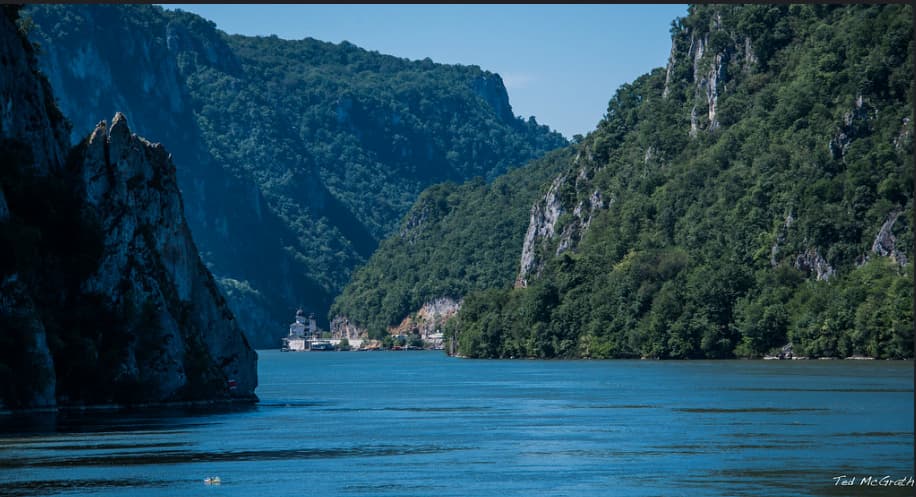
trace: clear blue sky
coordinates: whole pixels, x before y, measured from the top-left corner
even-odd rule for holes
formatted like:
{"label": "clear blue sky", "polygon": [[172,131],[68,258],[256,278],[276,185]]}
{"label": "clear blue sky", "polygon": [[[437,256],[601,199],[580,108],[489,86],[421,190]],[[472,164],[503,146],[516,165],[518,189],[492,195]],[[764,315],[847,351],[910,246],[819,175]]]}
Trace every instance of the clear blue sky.
{"label": "clear blue sky", "polygon": [[539,123],[546,124],[569,137],[591,131],[604,114],[609,100],[619,86],[656,67],[665,66],[670,49],[670,23],[675,17],[687,15],[687,6],[683,4],[662,5],[164,5],[193,12],[214,22],[222,30],[232,34],[257,35],[275,35],[287,39],[313,38],[336,43],[346,40],[363,48],[410,59],[431,58],[434,62],[474,65],[501,75],[506,85],[515,114],[525,117],[535,115]]}

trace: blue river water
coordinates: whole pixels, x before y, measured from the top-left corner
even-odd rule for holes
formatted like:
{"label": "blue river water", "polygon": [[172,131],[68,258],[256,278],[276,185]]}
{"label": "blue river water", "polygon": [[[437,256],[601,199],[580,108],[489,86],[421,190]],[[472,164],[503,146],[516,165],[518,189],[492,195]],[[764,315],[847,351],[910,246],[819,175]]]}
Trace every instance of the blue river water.
{"label": "blue river water", "polygon": [[[490,361],[449,358],[440,352],[287,353],[260,351],[258,405],[228,409],[181,409],[109,413],[8,416],[0,419],[0,496],[426,496],[671,496],[914,495],[905,480],[913,476],[913,362],[863,361]],[[221,485],[205,485],[204,478],[219,475]]]}

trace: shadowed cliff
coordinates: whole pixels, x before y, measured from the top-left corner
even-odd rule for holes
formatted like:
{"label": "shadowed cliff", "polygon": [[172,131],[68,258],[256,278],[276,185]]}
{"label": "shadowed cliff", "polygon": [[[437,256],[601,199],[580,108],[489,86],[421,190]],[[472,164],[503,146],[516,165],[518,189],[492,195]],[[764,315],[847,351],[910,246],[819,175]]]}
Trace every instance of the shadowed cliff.
{"label": "shadowed cliff", "polygon": [[0,357],[0,405],[11,408],[232,399],[256,400],[257,359],[208,270],[201,261],[185,220],[175,169],[165,148],[132,134],[123,115],[118,113],[109,125],[101,121],[90,136],[71,149],[67,143],[68,125],[56,108],[47,81],[37,71],[34,50],[16,25],[18,7],[5,7],[0,22],[0,95],[4,106],[0,129],[0,149],[5,160],[0,176]]}

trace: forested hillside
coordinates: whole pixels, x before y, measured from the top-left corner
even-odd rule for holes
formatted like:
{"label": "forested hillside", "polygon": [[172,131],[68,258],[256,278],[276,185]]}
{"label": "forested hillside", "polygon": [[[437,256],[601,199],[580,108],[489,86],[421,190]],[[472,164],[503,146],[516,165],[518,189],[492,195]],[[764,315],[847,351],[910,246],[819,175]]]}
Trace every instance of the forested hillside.
{"label": "forested hillside", "polygon": [[[617,89],[598,128],[570,150],[564,171],[542,184],[540,198],[532,205],[500,205],[495,197],[467,197],[474,211],[529,216],[528,232],[511,260],[516,269],[516,288],[510,290],[504,277],[471,286],[462,306],[449,328],[463,355],[473,357],[622,357],[695,358],[759,357],[791,343],[794,355],[817,357],[864,355],[885,359],[913,356],[913,151],[912,147],[913,15],[910,5],[698,5],[672,24],[672,51],[667,65]],[[463,259],[445,243],[398,264],[419,274],[428,274],[425,268]],[[413,298],[395,285],[376,290],[394,302]],[[403,246],[387,258],[398,261],[414,252]],[[468,234],[480,243],[491,235],[487,229]],[[471,224],[445,215],[449,225]],[[382,320],[395,320],[383,305]],[[359,295],[361,288],[348,288],[346,294]]]}
{"label": "forested hillside", "polygon": [[382,242],[367,264],[356,271],[353,278],[331,308],[331,316],[338,317],[378,338],[384,336],[388,328],[396,325],[426,304],[442,298],[457,302],[471,291],[503,286],[511,288],[517,269],[517,256],[528,220],[527,212],[523,208],[536,200],[542,183],[559,173],[571,157],[571,149],[561,149],[518,169],[513,170],[488,185],[480,179],[462,184],[446,183],[433,186],[424,191],[402,223],[398,232]]}
{"label": "forested hillside", "polygon": [[79,129],[88,129],[99,120],[118,111],[127,114],[137,132],[171,146],[190,226],[204,258],[256,346],[275,346],[292,312],[300,305],[322,317],[357,265],[364,263],[382,238],[396,231],[398,223],[425,187],[444,181],[462,182],[478,175],[488,180],[566,143],[563,137],[532,120],[515,117],[500,77],[474,66],[455,66],[402,59],[365,50],[348,43],[332,44],[308,38],[294,41],[270,37],[230,36],[216,29],[213,23],[192,14],[143,5],[35,5],[25,11],[31,18],[31,38],[41,46],[40,62],[53,87],[62,110]]}
{"label": "forested hillside", "polygon": [[617,90],[599,127],[578,147],[586,158],[559,177],[540,205],[559,214],[552,226],[526,246],[520,279],[528,287],[469,296],[455,324],[462,352],[470,356],[713,357],[758,356],[790,342],[798,356],[910,357],[913,351],[913,293],[912,7],[907,5],[869,5],[721,6],[701,5],[673,27],[673,47],[668,70],[656,70]]}

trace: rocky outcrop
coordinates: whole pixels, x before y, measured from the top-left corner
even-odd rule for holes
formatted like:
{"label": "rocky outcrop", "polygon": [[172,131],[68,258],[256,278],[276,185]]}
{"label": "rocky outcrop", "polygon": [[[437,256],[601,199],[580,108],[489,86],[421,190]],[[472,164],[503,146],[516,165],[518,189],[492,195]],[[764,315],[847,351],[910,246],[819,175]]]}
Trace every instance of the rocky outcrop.
{"label": "rocky outcrop", "polygon": [[119,113],[113,118],[110,130],[102,121],[88,139],[83,162],[82,174],[88,207],[101,222],[105,249],[100,266],[82,285],[86,292],[104,295],[110,305],[117,310],[142,309],[141,321],[132,322],[135,339],[125,350],[120,369],[114,375],[114,381],[144,385],[154,402],[198,397],[252,397],[257,383],[256,354],[248,344],[212,277],[202,263],[184,218],[182,203],[170,157],[162,145],[152,143],[131,133],[125,117]]}
{"label": "rocky outcrop", "polygon": [[606,204],[600,191],[596,189],[585,199],[579,201],[573,210],[571,222],[565,226],[559,236],[559,241],[554,255],[559,255],[568,250],[573,250],[589,227],[591,223],[593,215],[596,210],[605,208]]}
{"label": "rocky outcrop", "polygon": [[893,226],[897,221],[901,213],[900,211],[894,211],[889,214],[887,219],[882,226],[877,234],[871,247],[871,252],[880,256],[889,257],[900,266],[904,266],[907,262],[906,252],[900,251],[896,244],[897,240],[893,232]]}
{"label": "rocky outcrop", "polygon": [[853,109],[844,114],[843,121],[837,128],[833,137],[828,144],[832,158],[837,159],[844,159],[847,151],[853,140],[859,137],[867,135],[870,131],[870,126],[868,116],[870,107],[860,94],[855,101]]}
{"label": "rocky outcrop", "polygon": [[[396,326],[389,326],[387,332],[392,335],[407,334],[418,334],[422,339],[432,342],[431,336],[441,332],[446,323],[457,314],[463,301],[447,297],[441,297],[424,303],[419,309],[407,316]],[[334,337],[347,338],[351,340],[364,338],[368,336],[368,330],[351,321],[347,316],[337,316],[331,320],[330,330]]]}
{"label": "rocky outcrop", "polygon": [[[717,109],[720,90],[720,85],[724,84],[726,79],[725,70],[729,60],[730,50],[722,47],[710,54],[710,35],[715,33],[721,29],[721,16],[717,13],[714,18],[710,31],[700,36],[691,33],[691,50],[693,69],[693,77],[697,99],[705,103],[707,110],[707,120],[704,128],[711,131],[718,128]],[[694,107],[691,116],[691,136],[695,136],[698,126]]]}
{"label": "rocky outcrop", "polygon": [[778,230],[776,240],[771,247],[770,263],[772,267],[776,267],[779,261],[778,257],[781,247],[787,241],[789,230],[795,222],[795,218],[790,211],[786,216],[782,225]]}
{"label": "rocky outcrop", "polygon": [[670,93],[670,88],[672,72],[677,61],[677,44],[673,39],[672,41],[668,62],[666,66],[666,74],[663,92],[662,93],[662,98],[667,99]]}
{"label": "rocky outcrop", "polygon": [[497,74],[486,73],[474,78],[471,82],[471,87],[473,92],[485,101],[492,107],[499,118],[505,122],[513,122],[515,119],[509,100],[508,94],[501,77]]}
{"label": "rocky outcrop", "polygon": [[559,190],[565,180],[565,176],[559,175],[551,184],[544,198],[535,203],[532,207],[528,228],[524,239],[519,272],[515,283],[515,287],[526,287],[530,279],[537,276],[539,272],[541,261],[537,251],[539,245],[554,237],[556,224],[563,211],[563,207],[558,196]]}
{"label": "rocky outcrop", "polygon": [[[720,127],[720,98],[732,87],[738,84],[741,77],[753,72],[760,66],[754,50],[754,43],[750,36],[736,31],[735,26],[726,25],[720,8],[715,7],[706,24],[692,25],[679,24],[672,37],[672,46],[668,62],[662,98],[670,99],[673,91],[675,95],[693,95],[687,98],[690,111],[688,118],[690,125],[688,135],[695,138],[700,130],[713,131]],[[686,76],[679,79],[676,75]]]}
{"label": "rocky outcrop", "polygon": [[[588,229],[596,211],[608,208],[608,203],[600,191],[591,184],[591,177],[595,166],[589,158],[588,149],[583,156],[579,155],[574,162],[579,166],[574,174],[562,174],[556,177],[544,197],[532,206],[529,224],[524,240],[519,270],[514,287],[521,288],[525,287],[540,274],[544,260],[570,250],[574,250]],[[564,199],[564,191],[583,192],[591,191],[590,195],[577,195],[571,199]],[[646,162],[652,159],[651,146],[646,153]]]}
{"label": "rocky outcrop", "polygon": [[416,322],[420,333],[422,337],[427,337],[433,334],[441,333],[443,328],[448,321],[455,316],[460,309],[463,301],[450,298],[444,297],[425,303],[416,314]]}
{"label": "rocky outcrop", "polygon": [[48,345],[46,332],[38,311],[29,295],[27,286],[16,273],[5,278],[0,284],[0,318],[12,325],[4,338],[7,345],[14,343],[13,350],[3,350],[0,354],[6,367],[2,374],[3,394],[0,398],[0,407],[14,408],[29,407],[34,408],[55,407],[56,375],[52,356]]}
{"label": "rocky outcrop", "polygon": [[3,15],[0,21],[0,65],[2,72],[0,79],[0,138],[16,140],[28,146],[36,170],[46,172],[63,164],[66,150],[68,127],[55,105],[48,81],[38,76],[32,47],[20,34],[15,24]]}
{"label": "rocky outcrop", "polygon": [[814,248],[810,248],[803,253],[796,256],[794,267],[805,272],[814,273],[817,281],[827,281],[835,274],[835,270],[823,257],[818,249]]}
{"label": "rocky outcrop", "polygon": [[355,324],[346,316],[337,316],[330,321],[330,330],[333,336],[345,337],[348,339],[355,339],[368,336],[368,330]]}
{"label": "rocky outcrop", "polygon": [[[39,60],[43,73],[49,77],[61,110],[74,124],[69,142],[77,144],[101,117],[120,112],[131,117],[131,130],[167,144],[175,162],[187,220],[207,267],[223,281],[245,281],[258,293],[239,292],[226,285],[222,290],[233,295],[230,303],[243,331],[250,331],[249,340],[263,346],[275,346],[283,329],[286,310],[309,301],[316,311],[329,305],[331,296],[307,299],[303,296],[320,294],[301,273],[294,258],[276,240],[294,240],[298,238],[269,207],[261,191],[251,179],[234,174],[210,154],[198,128],[186,77],[202,65],[235,78],[242,66],[214,25],[192,15],[168,21],[153,6],[71,5],[65,8],[75,31],[80,26],[126,26],[123,17],[129,9],[135,19],[146,17],[148,31],[137,29],[92,29],[92,35],[60,39],[48,34],[59,20],[53,17],[56,7],[28,9],[36,24],[31,35],[43,48]],[[268,267],[248,262],[262,259],[277,262]],[[268,294],[268,298],[258,298],[257,293]]]}
{"label": "rocky outcrop", "polygon": [[447,297],[442,297],[424,303],[419,310],[404,319],[399,325],[388,330],[390,334],[417,334],[425,340],[429,340],[431,336],[442,332],[443,328],[448,321],[457,314],[461,307],[463,301]]}

